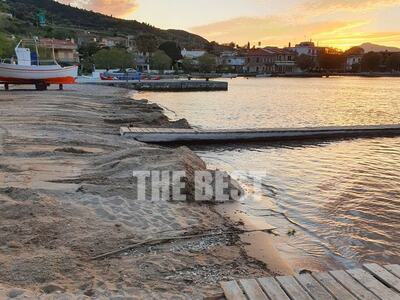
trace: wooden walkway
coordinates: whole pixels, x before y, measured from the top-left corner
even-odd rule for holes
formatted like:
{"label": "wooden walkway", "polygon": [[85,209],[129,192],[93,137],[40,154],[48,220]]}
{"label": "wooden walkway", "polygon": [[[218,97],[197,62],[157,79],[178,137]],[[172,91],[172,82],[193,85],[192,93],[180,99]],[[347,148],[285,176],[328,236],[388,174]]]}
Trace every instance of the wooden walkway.
{"label": "wooden walkway", "polygon": [[333,271],[325,273],[316,273],[291,276],[284,276],[253,279],[247,279],[220,283],[226,300],[332,300],[396,300],[400,299],[400,265],[389,265],[381,266],[377,264],[366,264],[362,268],[343,271]]}
{"label": "wooden walkway", "polygon": [[400,136],[400,125],[377,125],[375,126],[344,126],[326,127],[304,128],[283,128],[261,129],[237,129],[225,130],[227,129],[213,130],[179,129],[167,128],[149,128],[121,127],[120,132],[121,136],[132,138],[143,142],[164,143],[185,142],[189,143],[204,142],[215,142],[213,143],[232,141],[250,141],[254,140],[267,141],[277,141],[294,140],[317,139],[321,140],[326,139],[359,137],[394,136]]}

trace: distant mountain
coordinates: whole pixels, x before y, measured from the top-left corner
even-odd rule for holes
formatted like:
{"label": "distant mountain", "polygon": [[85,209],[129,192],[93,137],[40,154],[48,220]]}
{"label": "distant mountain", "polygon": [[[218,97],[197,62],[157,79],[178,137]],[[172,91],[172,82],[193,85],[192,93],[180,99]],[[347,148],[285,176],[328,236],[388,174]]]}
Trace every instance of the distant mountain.
{"label": "distant mountain", "polygon": [[[129,35],[138,36],[144,34],[151,34],[156,36],[160,42],[171,40],[175,41],[183,47],[190,48],[202,48],[209,44],[207,40],[197,35],[181,30],[163,30],[150,25],[133,20],[120,19],[94,12],[62,4],[52,0],[6,0],[10,11],[20,23],[5,29],[13,34],[19,34],[26,30],[34,35],[38,30],[36,26],[37,22],[37,15],[39,11],[44,11],[48,22],[56,28],[61,28],[72,31],[76,29],[95,31],[111,36],[116,35]],[[18,32],[10,32],[14,30]]]}
{"label": "distant mountain", "polygon": [[370,43],[365,43],[359,46],[362,48],[363,48],[365,52],[379,52],[383,51],[394,52],[400,52],[400,48],[394,47],[390,47],[376,44]]}

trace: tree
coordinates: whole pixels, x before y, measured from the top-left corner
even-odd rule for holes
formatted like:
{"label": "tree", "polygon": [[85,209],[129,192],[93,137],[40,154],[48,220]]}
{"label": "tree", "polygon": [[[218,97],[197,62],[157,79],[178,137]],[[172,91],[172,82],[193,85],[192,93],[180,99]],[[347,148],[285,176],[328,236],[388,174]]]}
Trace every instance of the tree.
{"label": "tree", "polygon": [[103,49],[94,54],[93,59],[94,63],[97,68],[107,69],[122,68],[120,69],[130,68],[135,65],[135,61],[133,55],[129,53],[124,49],[118,48],[113,48],[109,49]]}
{"label": "tree", "polygon": [[345,51],[344,53],[346,56],[353,55],[363,55],[365,53],[364,49],[358,46],[354,46],[356,47],[353,47]]}
{"label": "tree", "polygon": [[371,72],[374,71],[379,71],[382,60],[382,56],[380,53],[374,52],[369,52],[364,55],[361,61],[361,67],[363,71]]}
{"label": "tree", "polygon": [[171,59],[174,65],[178,60],[182,59],[181,49],[179,45],[175,42],[171,41],[168,41],[163,43],[159,46],[159,50],[161,50],[165,52]]}
{"label": "tree", "polygon": [[308,55],[302,54],[296,58],[296,63],[299,68],[304,71],[309,71],[315,68],[315,62],[314,58]]}
{"label": "tree", "polygon": [[151,69],[164,71],[170,69],[172,64],[172,59],[163,51],[159,50],[154,53],[153,54],[150,60]]}
{"label": "tree", "polygon": [[94,56],[97,52],[101,50],[100,46],[95,42],[90,42],[79,47],[78,51],[80,55],[80,58],[81,68],[84,73],[89,73],[93,71],[94,60]]}
{"label": "tree", "polygon": [[182,68],[185,71],[183,72],[189,73],[195,71],[196,67],[196,65],[193,59],[187,58],[185,58],[181,60]]}
{"label": "tree", "polygon": [[216,59],[216,58],[214,55],[206,53],[198,59],[200,72],[209,73],[215,71],[217,66]]}
{"label": "tree", "polygon": [[0,1],[0,12],[9,12],[9,7],[6,2],[2,1]]}
{"label": "tree", "polygon": [[220,45],[215,41],[211,41],[205,48],[205,50],[209,53],[216,55],[221,51],[219,51]]}
{"label": "tree", "polygon": [[400,53],[393,53],[389,58],[387,64],[387,66],[389,70],[400,71]]}
{"label": "tree", "polygon": [[7,37],[4,33],[0,32],[0,57],[3,58],[9,58],[13,56],[14,54],[14,52],[15,42],[14,42]]}
{"label": "tree", "polygon": [[86,44],[85,44],[80,47],[79,47],[78,51],[82,57],[86,58],[91,57],[99,51],[101,50],[100,46],[95,42],[90,42]]}
{"label": "tree", "polygon": [[346,59],[344,55],[340,54],[320,53],[318,56],[318,62],[321,69],[326,70],[336,70],[343,69],[344,65]]}
{"label": "tree", "polygon": [[156,51],[158,46],[158,42],[156,37],[154,35],[148,34],[143,34],[145,35],[140,35],[136,40],[136,45],[138,50],[143,53],[152,53]]}

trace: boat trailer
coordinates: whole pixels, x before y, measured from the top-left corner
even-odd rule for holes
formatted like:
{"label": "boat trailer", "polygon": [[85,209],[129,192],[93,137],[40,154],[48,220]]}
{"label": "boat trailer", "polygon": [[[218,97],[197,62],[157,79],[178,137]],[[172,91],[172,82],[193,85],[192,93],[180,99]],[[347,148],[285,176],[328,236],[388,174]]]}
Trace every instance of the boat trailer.
{"label": "boat trailer", "polygon": [[[39,91],[45,91],[51,84],[46,82],[46,81],[37,80],[33,80],[32,81],[28,81],[20,82],[22,81],[11,82],[13,81],[7,82],[0,82],[0,84],[2,84],[4,85],[4,89],[5,91],[9,91],[10,87],[8,86],[13,85],[35,85],[36,90]],[[63,84],[58,84],[59,88],[59,90],[63,90]]]}

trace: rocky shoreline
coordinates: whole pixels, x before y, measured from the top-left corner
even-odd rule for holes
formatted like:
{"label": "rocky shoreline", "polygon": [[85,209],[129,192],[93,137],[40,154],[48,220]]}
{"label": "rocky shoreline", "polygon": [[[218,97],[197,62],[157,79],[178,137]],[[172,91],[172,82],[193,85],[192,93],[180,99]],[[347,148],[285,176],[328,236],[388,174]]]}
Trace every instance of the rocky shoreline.
{"label": "rocky shoreline", "polygon": [[[247,255],[244,242],[239,238],[240,228],[209,203],[165,201],[139,201],[133,196],[136,192],[132,176],[132,170],[182,170],[191,176],[195,170],[206,170],[206,164],[187,147],[163,147],[121,138],[118,134],[120,125],[130,125],[148,127],[189,127],[187,121],[170,122],[160,107],[145,100],[132,101],[126,89],[76,84],[63,91],[50,90],[46,92],[20,90],[0,93],[0,245],[0,298],[27,299],[31,298],[56,299],[161,299],[196,299],[220,294],[219,281],[228,279],[272,275],[265,264]],[[101,259],[91,259],[108,251],[129,249]],[[126,246],[139,244],[144,241],[148,242],[131,248]]]}

